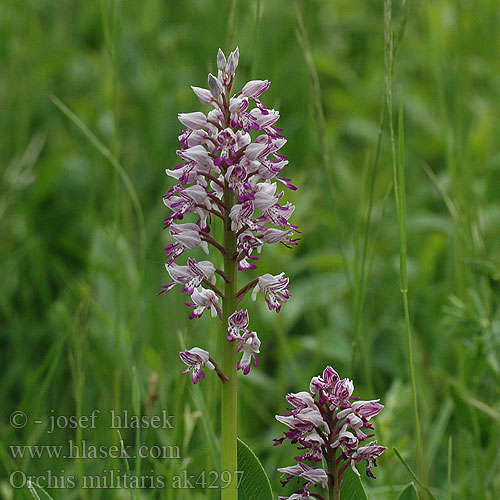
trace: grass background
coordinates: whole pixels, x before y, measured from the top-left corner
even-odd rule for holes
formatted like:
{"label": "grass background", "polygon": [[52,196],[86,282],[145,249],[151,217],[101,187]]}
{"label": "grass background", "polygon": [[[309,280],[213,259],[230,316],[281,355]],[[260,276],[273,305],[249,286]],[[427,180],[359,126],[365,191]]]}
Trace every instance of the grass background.
{"label": "grass background", "polygon": [[[120,439],[107,420],[111,409],[154,415],[165,409],[174,416],[175,430],[123,430],[126,444],[179,445],[181,460],[145,459],[128,465],[140,475],[165,475],[168,483],[185,469],[192,475],[217,468],[219,381],[209,376],[195,387],[182,375],[177,352],[187,344],[217,350],[216,324],[208,318],[190,322],[179,291],[158,297],[154,294],[167,280],[163,249],[169,237],[161,229],[166,210],[160,198],[171,185],[163,170],[177,164],[178,112],[200,109],[189,85],[204,86],[219,47],[228,52],[238,43],[241,55],[236,87],[255,77],[273,82],[263,102],[280,110],[291,164],[287,173],[300,190],[286,195],[297,205],[294,220],[304,232],[299,248],[265,248],[259,271],[290,275],[292,297],[279,315],[269,312],[263,300],[249,306],[252,322],[263,343],[258,368],[240,382],[240,434],[262,460],[276,493],[282,493],[276,468],[293,463],[294,449],[270,446],[283,430],[273,417],[286,409],[285,393],[301,391],[328,363],[353,380],[361,398],[380,397],[385,407],[376,424],[379,441],[389,447],[376,468],[377,481],[366,482],[371,499],[394,499],[411,478],[392,450],[395,446],[439,498],[498,500],[500,496],[500,314],[499,299],[500,261],[500,108],[499,11],[497,2],[452,0],[409,2],[406,19],[399,1],[393,4],[393,30],[402,34],[394,64],[393,85],[395,143],[404,145],[408,294],[423,454],[418,458],[399,270],[400,249],[387,111],[377,156],[381,118],[385,111],[384,8],[382,1],[283,1],[191,0],[187,2],[112,0],[89,1],[2,0],[0,11],[0,224],[0,367],[0,499],[32,498],[26,488],[12,489],[8,476],[17,469],[36,476],[103,475],[105,470],[127,470],[124,460],[13,459],[9,444],[66,444],[69,439],[110,446]],[[110,490],[50,489],[53,499],[213,499],[217,490],[195,489]],[[103,412],[97,429],[60,429],[48,435],[49,415],[89,415],[94,408]],[[55,105],[55,95],[89,128],[94,143]],[[8,424],[14,410],[25,411],[30,422],[21,430]],[[149,380],[156,372],[158,401],[147,406]],[[398,130],[398,115],[403,109],[405,126]]]}

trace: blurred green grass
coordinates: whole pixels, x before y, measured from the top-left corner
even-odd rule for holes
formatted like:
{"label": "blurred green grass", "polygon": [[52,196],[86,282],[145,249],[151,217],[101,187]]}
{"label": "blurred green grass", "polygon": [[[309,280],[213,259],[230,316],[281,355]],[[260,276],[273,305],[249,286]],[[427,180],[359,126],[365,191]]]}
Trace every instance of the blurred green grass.
{"label": "blurred green grass", "polygon": [[[216,1],[104,0],[89,2],[30,0],[3,0],[0,10],[0,189],[0,339],[1,351],[0,498],[31,498],[27,490],[9,487],[9,475],[16,469],[32,474],[101,474],[104,469],[126,469],[123,460],[12,459],[8,444],[60,444],[72,438],[109,446],[118,442],[118,434],[104,425],[95,430],[61,430],[50,435],[33,421],[55,414],[73,415],[133,408],[133,386],[139,387],[144,404],[151,374],[158,373],[158,400],[146,410],[154,414],[165,408],[175,417],[175,431],[143,430],[142,443],[181,445],[182,460],[142,460],[141,474],[162,474],[169,478],[186,468],[194,472],[217,468],[218,380],[208,377],[194,388],[183,376],[177,354],[184,344],[217,348],[215,325],[206,318],[189,323],[181,294],[153,295],[165,281],[163,248],[168,238],[161,230],[165,210],[160,197],[171,186],[163,170],[177,164],[177,113],[200,108],[189,86],[204,86],[207,72],[214,70],[217,47],[229,51],[238,43],[241,54],[237,85],[256,77],[273,81],[264,101],[281,112],[280,124],[288,139],[289,175],[300,190],[288,196],[297,206],[295,218],[304,234],[296,249],[267,248],[259,272],[285,272],[291,277],[292,297],[279,315],[270,314],[263,302],[251,306],[252,323],[263,342],[258,369],[241,380],[240,433],[262,460],[277,494],[281,493],[276,468],[291,463],[294,450],[270,445],[283,432],[273,415],[285,409],[285,392],[302,390],[327,363],[353,380],[362,398],[380,397],[386,406],[378,421],[378,441],[397,449],[414,464],[414,429],[398,268],[399,248],[396,210],[390,194],[392,174],[389,134],[385,130],[375,171],[380,116],[384,100],[383,6],[381,1]],[[500,498],[500,390],[500,242],[500,78],[498,4],[491,0],[467,4],[462,0],[412,3],[394,69],[395,103],[404,95],[409,301],[427,478],[439,497],[447,496],[448,442],[452,436],[451,498]],[[145,223],[138,223],[132,199],[114,168],[51,100],[54,94],[78,116],[121,163],[139,198]],[[367,484],[372,498],[392,500],[411,478],[390,450],[380,459],[376,480]],[[142,490],[137,498],[184,499],[217,498],[216,490]],[[50,491],[54,499],[129,498],[127,491],[64,489]],[[11,412],[24,410],[31,421],[22,431],[8,425]],[[124,441],[133,445],[136,433],[123,430]],[[400,20],[400,3],[394,2],[394,20]]]}

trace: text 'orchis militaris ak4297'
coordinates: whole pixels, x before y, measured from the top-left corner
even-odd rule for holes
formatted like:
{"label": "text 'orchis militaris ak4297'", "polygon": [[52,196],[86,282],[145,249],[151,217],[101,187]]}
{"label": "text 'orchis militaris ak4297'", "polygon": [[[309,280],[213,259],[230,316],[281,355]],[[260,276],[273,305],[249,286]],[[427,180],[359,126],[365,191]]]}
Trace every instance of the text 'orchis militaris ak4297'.
{"label": "text 'orchis militaris ak4297'", "polygon": [[[201,104],[214,107],[207,114],[199,111],[178,114],[179,121],[187,128],[180,133],[178,154],[184,162],[165,173],[178,181],[163,197],[164,204],[172,211],[163,223],[175,241],[166,247],[166,269],[172,280],[160,293],[166,293],[179,283],[189,297],[188,306],[193,307],[189,318],[200,318],[207,308],[213,317],[224,321],[227,332],[227,342],[237,342],[237,351],[242,354],[237,366],[247,375],[252,363],[256,366],[261,343],[255,331],[250,330],[248,312],[240,308],[245,295],[250,292],[253,300],[262,292],[270,310],[280,311],[281,304],[289,298],[289,279],[282,273],[276,275],[268,274],[252,279],[238,290],[236,283],[238,271],[255,269],[259,254],[264,244],[281,243],[289,247],[297,244],[298,228],[288,221],[295,208],[290,202],[282,202],[283,192],[278,189],[279,184],[295,190],[289,179],[280,174],[288,162],[287,157],[278,153],[287,141],[275,125],[280,113],[263,105],[260,98],[270,85],[268,80],[251,80],[239,91],[231,95],[239,54],[238,47],[226,58],[220,48],[217,56],[218,76],[208,74],[208,89],[192,87]],[[201,368],[215,369],[221,379],[226,380],[216,362],[203,348],[195,347],[180,353],[181,360],[189,366],[183,373],[191,372],[193,383],[205,376]],[[211,250],[222,254],[224,263],[220,268],[216,268],[216,259],[199,261],[189,256],[185,265],[177,264],[178,260],[185,252],[199,247],[209,256]],[[224,241],[218,241],[211,230],[218,219],[224,226]],[[185,222],[190,213],[195,217]]]}

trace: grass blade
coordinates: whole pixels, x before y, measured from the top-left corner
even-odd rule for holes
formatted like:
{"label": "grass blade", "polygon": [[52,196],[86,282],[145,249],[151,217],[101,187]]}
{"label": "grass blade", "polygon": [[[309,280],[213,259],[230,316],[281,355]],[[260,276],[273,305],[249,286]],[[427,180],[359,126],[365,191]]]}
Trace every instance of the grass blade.
{"label": "grass blade", "polygon": [[140,248],[144,248],[145,238],[145,223],[144,216],[138,195],[130,178],[123,167],[117,159],[112,153],[96,136],[79,117],[56,96],[52,95],[51,100],[62,113],[74,123],[93,145],[108,161],[118,174],[123,182],[132,202],[136,216],[142,244]]}
{"label": "grass blade", "polygon": [[395,49],[393,39],[392,16],[392,0],[384,0],[384,32],[385,48],[384,53],[386,69],[386,89],[387,105],[389,116],[389,126],[391,142],[394,192],[396,206],[399,240],[400,268],[400,288],[403,300],[404,317],[408,356],[409,370],[411,386],[416,434],[417,456],[417,462],[419,466],[419,470],[423,470],[423,449],[417,395],[414,362],[408,295],[407,260],[406,219],[406,194],[405,173],[403,108],[402,91],[400,94],[398,126],[398,147],[396,151],[396,143],[393,110],[392,81]]}

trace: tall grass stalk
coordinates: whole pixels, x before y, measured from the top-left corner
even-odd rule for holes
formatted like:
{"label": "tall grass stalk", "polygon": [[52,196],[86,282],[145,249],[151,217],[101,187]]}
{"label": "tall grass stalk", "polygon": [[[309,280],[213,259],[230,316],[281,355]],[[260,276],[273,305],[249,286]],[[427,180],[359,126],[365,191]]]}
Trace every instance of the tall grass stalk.
{"label": "tall grass stalk", "polygon": [[[73,350],[71,358],[72,377],[74,381],[74,394],[77,420],[83,413],[82,403],[83,401],[83,392],[85,381],[85,373],[83,367],[83,360],[86,337],[86,330],[88,313],[89,301],[88,297],[84,297],[80,305],[76,315],[76,320],[74,325],[72,343]],[[81,482],[83,482],[84,472],[84,459],[77,458],[76,461],[76,468]],[[81,426],[76,426],[75,433],[75,439],[78,449],[82,449],[82,430]],[[82,487],[81,494],[83,500],[87,500],[89,496],[88,490]]]}
{"label": "tall grass stalk", "polygon": [[[117,429],[118,442],[120,447],[120,450],[125,450],[127,449],[124,442],[122,435],[119,429]],[[123,456],[124,461],[127,474],[130,476],[131,475],[131,471],[129,463],[127,458],[127,454],[125,453],[121,453]],[[136,494],[135,500],[137,500],[138,490],[133,488],[128,488],[130,499],[130,500],[134,500],[134,497],[133,490],[135,490]]]}
{"label": "tall grass stalk", "polygon": [[[134,414],[142,418],[142,411],[140,383],[137,371],[136,366],[132,366],[132,406]],[[135,454],[136,458],[135,463],[135,473],[139,478],[141,475],[141,462],[142,462],[140,453],[141,439],[141,426],[137,426],[135,430]],[[138,488],[133,488],[134,492],[135,500],[139,500],[140,498]]]}
{"label": "tall grass stalk", "polygon": [[386,100],[384,96],[381,108],[376,152],[373,162],[366,175],[362,199],[366,199],[365,208],[361,207],[355,239],[355,252],[353,285],[354,299],[353,303],[354,315],[354,343],[351,356],[351,373],[355,371],[356,361],[356,354],[360,351],[365,378],[371,393],[373,393],[373,378],[371,374],[366,338],[361,339],[361,331],[363,307],[365,298],[367,276],[370,269],[370,262],[368,251],[370,244],[370,234],[374,197],[375,184],[380,158],[381,145],[386,119]]}
{"label": "tall grass stalk", "polygon": [[400,268],[400,287],[403,300],[404,318],[407,345],[410,381],[411,385],[416,438],[416,445],[417,467],[421,474],[424,468],[422,439],[417,394],[412,336],[408,296],[407,255],[406,212],[406,193],[405,170],[403,108],[402,90],[400,94],[398,120],[398,145],[396,141],[393,113],[393,74],[395,50],[394,43],[394,36],[392,22],[392,0],[384,0],[384,56],[386,72],[386,93],[390,134],[392,158],[394,193],[396,206],[399,240]]}
{"label": "tall grass stalk", "polygon": [[[118,81],[116,47],[116,0],[100,0],[101,17],[105,42],[106,51],[110,62],[106,67],[107,72],[110,73],[111,85],[111,105],[113,120],[113,129],[111,145],[111,151],[114,158],[119,158],[118,121]],[[120,183],[116,169],[112,172],[113,194],[113,229],[112,233],[114,252],[119,255],[119,232],[121,224]],[[115,359],[119,359],[122,342],[121,338],[122,304],[122,292],[119,288],[115,294],[115,300],[112,321],[112,330],[114,342]],[[121,405],[121,395],[122,373],[121,365],[117,363],[114,369],[113,392],[114,408],[118,411]],[[117,266],[115,273],[121,273]]]}
{"label": "tall grass stalk", "polygon": [[452,491],[451,493],[452,485],[452,449],[453,441],[452,436],[449,436],[448,445],[448,457],[447,478],[447,499],[450,500],[452,499]]}

